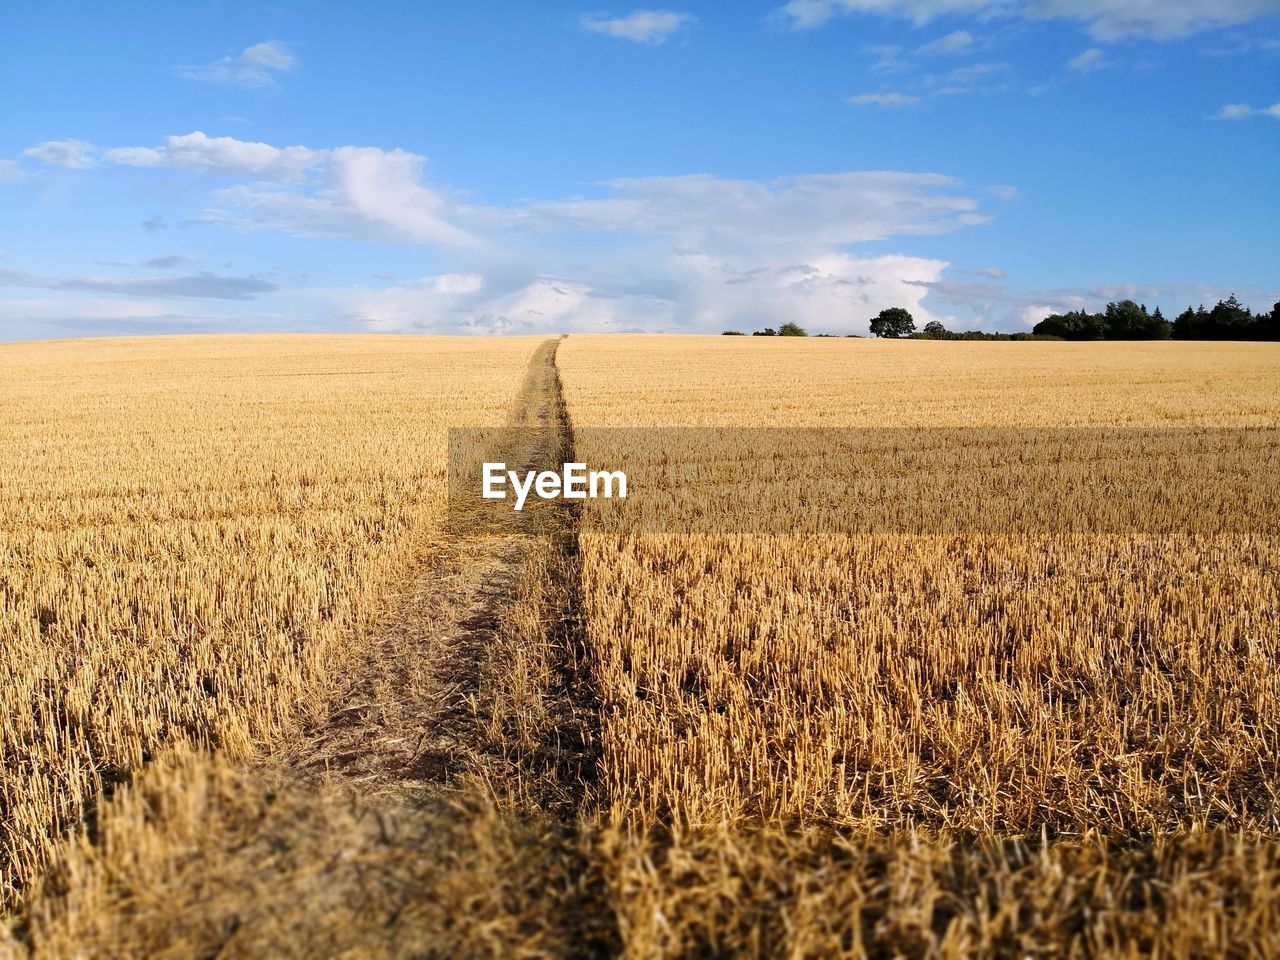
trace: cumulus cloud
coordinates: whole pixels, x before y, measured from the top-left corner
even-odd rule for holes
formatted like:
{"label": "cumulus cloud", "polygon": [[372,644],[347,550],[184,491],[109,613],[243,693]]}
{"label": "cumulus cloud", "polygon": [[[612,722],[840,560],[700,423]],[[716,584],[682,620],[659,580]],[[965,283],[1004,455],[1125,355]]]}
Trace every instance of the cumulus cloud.
{"label": "cumulus cloud", "polygon": [[652,10],[638,9],[623,17],[612,17],[600,14],[586,14],[580,20],[581,27],[587,31],[644,44],[656,45],[664,42],[677,32],[695,23],[697,19],[689,14],[665,10]]}
{"label": "cumulus cloud", "polygon": [[265,41],[247,47],[237,55],[223,57],[205,66],[183,66],[175,68],[176,74],[187,79],[246,88],[278,87],[277,76],[292,70],[296,64],[296,59],[286,45],[275,41]]}
{"label": "cumulus cloud", "polygon": [[790,0],[776,11],[781,18],[797,29],[815,28],[836,16],[854,14],[878,14],[905,17],[920,26],[942,16],[968,15],[981,18],[1012,17],[1033,20],[1064,18],[1082,23],[1099,40],[1111,40],[1130,35],[1167,39],[1245,22],[1280,12],[1280,0]]}
{"label": "cumulus cloud", "polygon": [[921,301],[948,265],[945,261],[902,256],[863,258],[830,252],[805,263],[786,263],[783,255],[722,257],[700,250],[675,248],[661,258],[650,290],[643,283],[623,290],[607,282],[544,275],[497,290],[478,283],[466,291],[446,282],[448,275],[364,291],[334,291],[328,294],[346,305],[345,312],[369,329],[383,332],[456,331],[487,334],[502,333],[661,331],[714,331],[730,326],[749,327],[778,326],[790,320],[823,332],[866,332],[870,319],[887,306],[906,306],[923,322],[936,318]]}
{"label": "cumulus cloud", "polygon": [[930,42],[924,44],[917,48],[917,52],[927,56],[956,54],[967,50],[973,43],[972,35],[968,31],[958,30]]}
{"label": "cumulus cloud", "polygon": [[507,212],[494,222],[511,234],[617,234],[626,247],[611,263],[609,254],[598,254],[570,276],[546,269],[566,262],[548,253],[549,243],[534,243],[529,263],[501,269],[481,282],[461,284],[448,275],[356,294],[342,293],[349,315],[378,330],[461,330],[473,332],[611,331],[637,329],[670,331],[775,326],[792,319],[822,332],[866,332],[868,320],[885,307],[904,304],[925,321],[935,318],[922,301],[948,265],[945,261],[901,255],[865,257],[846,249],[862,241],[945,232],[984,220],[973,200],[958,193],[955,180],[934,174],[855,172],[791,177],[766,183],[701,176],[641,178],[609,182],[610,197],[533,203]]}
{"label": "cumulus cloud", "polygon": [[[886,306],[905,304],[926,320],[933,317],[922,302],[929,290],[917,284],[938,280],[947,262],[906,256],[861,257],[847,249],[861,242],[958,230],[987,219],[957,181],[938,174],[859,171],[795,176],[766,182],[700,175],[620,179],[600,184],[606,196],[533,202],[510,208],[472,208],[473,221],[508,247],[500,263],[464,273],[444,274],[370,290],[330,292],[341,313],[375,330],[494,332],[665,330],[711,331],[727,326],[774,326],[791,319],[831,332],[866,332],[868,320]],[[576,235],[614,235],[608,247],[592,243],[593,255],[584,262],[570,254]]]}
{"label": "cumulus cloud", "polygon": [[[707,174],[617,179],[593,185],[588,195],[502,206],[460,201],[426,181],[423,157],[406,151],[364,147],[282,147],[196,132],[148,146],[118,147],[101,152],[104,162],[147,169],[176,168],[200,173],[214,182],[210,203],[197,221],[235,228],[435,246],[449,271],[369,289],[292,292],[296,296],[327,298],[316,314],[380,330],[446,330],[481,333],[569,330],[709,330],[728,325],[777,325],[791,318],[831,332],[864,332],[869,318],[885,306],[906,305],[923,318],[932,318],[922,300],[947,267],[944,261],[900,255],[869,257],[855,251],[859,243],[956,231],[989,219],[959,181],[941,174],[873,171],[804,174],[765,181],[723,178]],[[278,288],[263,277],[180,276],[47,278],[10,271],[0,283],[90,294],[246,299]],[[179,270],[190,263],[176,254],[132,264],[147,270]],[[143,222],[148,229],[164,229],[158,215]]]}
{"label": "cumulus cloud", "polygon": [[163,145],[158,147],[124,147],[103,150],[103,159],[114,164],[139,167],[169,166],[229,177],[253,176],[265,179],[291,181],[299,179],[323,161],[326,153],[299,146],[279,147],[260,142],[246,141],[230,137],[210,137],[199,130],[188,134],[168,137]]}
{"label": "cumulus cloud", "polygon": [[866,93],[849,97],[849,103],[856,105],[872,105],[887,108],[901,108],[917,106],[922,100],[919,96],[905,94],[900,92],[886,92],[884,93]]}
{"label": "cumulus cloud", "polygon": [[253,278],[219,276],[209,272],[187,276],[152,278],[68,277],[46,277],[15,270],[0,270],[0,286],[94,293],[106,293],[142,297],[146,296],[243,300],[254,299],[256,294],[271,292],[279,289],[276,284]]}
{"label": "cumulus cloud", "polygon": [[[609,197],[539,202],[504,211],[490,211],[491,225],[518,245],[523,234],[536,239],[522,255],[483,276],[447,274],[372,290],[332,292],[344,313],[373,330],[495,332],[604,331],[712,331],[730,327],[777,326],[790,319],[822,332],[866,332],[869,319],[887,306],[904,305],[925,321],[936,318],[923,301],[948,266],[945,261],[901,255],[861,256],[848,249],[859,242],[956,230],[985,219],[955,180],[935,174],[851,172],[797,176],[768,182],[733,180],[705,175],[630,179],[607,182]],[[596,254],[566,274],[568,262],[544,236],[614,234],[624,249]]]}
{"label": "cumulus cloud", "polygon": [[95,152],[91,144],[76,138],[52,141],[45,141],[25,150],[23,155],[44,164],[76,169],[87,169],[93,165]]}
{"label": "cumulus cloud", "polygon": [[610,332],[639,329],[668,329],[674,322],[675,304],[643,295],[616,296],[582,281],[552,276],[534,276],[506,283],[493,290],[481,276],[468,274],[444,274],[374,289],[321,291],[319,295],[366,329],[378,332],[443,332],[479,334],[562,332]]}

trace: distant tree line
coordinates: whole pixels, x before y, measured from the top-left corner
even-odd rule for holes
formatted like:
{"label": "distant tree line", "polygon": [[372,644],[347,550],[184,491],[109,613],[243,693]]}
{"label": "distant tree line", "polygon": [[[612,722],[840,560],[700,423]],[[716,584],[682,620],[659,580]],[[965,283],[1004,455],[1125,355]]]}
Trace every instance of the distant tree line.
{"label": "distant tree line", "polygon": [[1220,301],[1210,310],[1189,307],[1169,323],[1158,308],[1149,314],[1146,307],[1131,300],[1109,303],[1103,313],[1091,313],[1080,310],[1048,316],[1033,328],[1034,333],[1056,336],[1068,340],[1280,340],[1280,301],[1275,305],[1270,313],[1254,313],[1233,295],[1224,301]]}
{"label": "distant tree line", "polygon": [[1028,341],[1059,340],[1063,338],[1055,336],[1035,333],[1021,332],[1010,333],[988,332],[978,330],[962,331],[949,331],[939,321],[932,321],[924,326],[923,331],[911,335],[911,339],[982,341]]}
{"label": "distant tree line", "polygon": [[1021,332],[1015,333],[999,333],[974,330],[966,331],[950,331],[939,321],[929,321],[921,331],[917,332],[912,315],[904,308],[888,308],[871,321],[870,328],[872,333],[879,337],[888,338],[908,337],[914,339],[946,340],[1015,341],[1060,339],[1052,336]]}
{"label": "distant tree line", "polygon": [[[886,308],[870,321],[870,331],[876,337],[892,339],[903,338],[945,340],[1019,341],[1036,340],[1246,340],[1265,341],[1280,340],[1280,302],[1276,303],[1270,313],[1253,313],[1232,294],[1227,300],[1218,302],[1211,310],[1190,307],[1169,323],[1158,308],[1149,313],[1146,306],[1129,299],[1108,303],[1103,313],[1089,313],[1082,310],[1050,315],[1035,325],[1031,333],[995,333],[979,331],[950,331],[939,321],[931,321],[918,333],[910,311],[900,307]],[[754,332],[750,336],[805,337],[808,333],[796,323],[788,322],[776,330],[770,327]],[[744,336],[743,331],[725,330],[725,336]]]}
{"label": "distant tree line", "polygon": [[[760,331],[754,331],[750,336],[763,336],[804,337],[808,335],[804,328],[793,322],[786,322],[778,330],[768,327]],[[743,332],[735,330],[725,330],[722,335],[729,336],[744,336]]]}

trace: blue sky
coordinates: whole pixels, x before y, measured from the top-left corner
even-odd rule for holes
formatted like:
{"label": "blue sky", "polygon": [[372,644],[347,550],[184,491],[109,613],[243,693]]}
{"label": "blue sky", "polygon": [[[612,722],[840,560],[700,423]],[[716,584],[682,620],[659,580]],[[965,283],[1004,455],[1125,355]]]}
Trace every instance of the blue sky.
{"label": "blue sky", "polygon": [[0,339],[178,331],[327,330],[463,333],[632,330],[714,332],[799,321],[813,332],[861,332],[881,307],[899,305],[954,328],[1025,329],[1048,312],[1130,296],[1172,312],[1232,292],[1261,309],[1280,297],[1280,0],[805,0],[608,7],[566,2],[461,4],[53,3],[8,5],[0,20],[0,81],[9,92],[0,129]]}

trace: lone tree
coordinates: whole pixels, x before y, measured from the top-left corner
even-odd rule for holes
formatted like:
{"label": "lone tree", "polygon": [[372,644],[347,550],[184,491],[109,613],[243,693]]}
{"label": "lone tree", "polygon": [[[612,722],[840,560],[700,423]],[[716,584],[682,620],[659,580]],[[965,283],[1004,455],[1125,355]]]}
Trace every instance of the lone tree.
{"label": "lone tree", "polygon": [[927,323],[923,329],[923,334],[927,337],[936,339],[945,337],[948,332],[945,327],[941,322],[935,320]]}
{"label": "lone tree", "polygon": [[904,308],[895,307],[886,309],[870,322],[870,330],[875,336],[885,338],[898,338],[908,336],[915,330],[915,324],[911,314]]}
{"label": "lone tree", "polygon": [[802,337],[807,336],[807,332],[797,324],[793,322],[787,322],[782,325],[779,330],[779,336],[788,337]]}

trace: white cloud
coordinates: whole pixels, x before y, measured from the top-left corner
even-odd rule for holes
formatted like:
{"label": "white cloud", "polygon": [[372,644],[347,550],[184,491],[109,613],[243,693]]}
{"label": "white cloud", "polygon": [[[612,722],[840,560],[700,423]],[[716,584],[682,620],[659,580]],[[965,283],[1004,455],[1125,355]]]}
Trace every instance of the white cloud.
{"label": "white cloud", "polygon": [[828,252],[803,261],[788,263],[778,256],[762,263],[756,260],[715,258],[698,252],[684,255],[684,271],[677,275],[681,282],[680,307],[697,329],[714,330],[731,327],[776,327],[790,319],[815,332],[866,333],[870,319],[888,306],[906,306],[922,323],[936,318],[922,302],[928,291],[926,284],[938,280],[948,265],[946,261],[898,255],[862,258],[840,252]]}
{"label": "white cloud", "polygon": [[754,329],[795,321],[815,332],[866,333],[870,319],[887,306],[906,306],[922,323],[936,317],[922,302],[947,266],[947,262],[899,255],[865,258],[830,252],[805,263],[788,263],[781,254],[755,259],[718,257],[702,251],[677,248],[660,259],[662,293],[640,289],[618,290],[605,283],[543,275],[495,292],[488,283],[457,291],[437,277],[370,290],[322,292],[348,316],[375,331],[446,331],[480,333],[603,332],[634,330],[711,332],[730,327]]}
{"label": "white cloud", "polygon": [[0,182],[15,182],[26,178],[26,174],[17,163],[16,161],[9,159],[0,159]]}
{"label": "white cloud", "polygon": [[1246,104],[1229,104],[1222,107],[1216,116],[1217,119],[1236,120],[1245,119],[1254,116],[1269,116],[1280,120],[1280,102],[1267,107],[1256,109]]}
{"label": "white cloud", "polygon": [[[180,168],[222,180],[199,221],[240,229],[436,246],[446,272],[372,289],[293,292],[294,297],[323,298],[336,322],[385,329],[491,332],[575,330],[713,330],[725,326],[776,326],[789,318],[831,332],[865,331],[868,319],[885,306],[906,305],[926,319],[931,316],[921,301],[946,268],[946,262],[901,255],[868,258],[851,249],[858,243],[954,231],[989,219],[959,181],[940,174],[869,171],[805,174],[761,182],[700,175],[619,179],[594,185],[591,195],[500,206],[461,202],[426,181],[423,156],[405,151],[353,146],[331,148],[283,147],[197,133],[169,137],[159,146],[125,146],[103,152],[107,162],[149,169]],[[262,277],[179,276],[43,278],[11,271],[4,282],[90,296],[249,298],[277,287]],[[145,262],[149,271],[184,267],[177,255]],[[153,216],[143,226],[159,230],[165,221]]]}
{"label": "white cloud", "polygon": [[1003,76],[1012,69],[1009,63],[1002,62],[979,62],[952,69],[942,75],[928,74],[923,79],[930,88],[930,94],[938,96],[958,95],[979,92],[995,92],[1007,90],[1009,83]]}
{"label": "white cloud", "polygon": [[899,92],[887,92],[885,93],[867,93],[849,97],[849,103],[857,105],[873,105],[886,108],[901,108],[917,106],[921,101],[920,97]]}
{"label": "white cloud", "polygon": [[949,55],[962,52],[970,47],[973,42],[972,36],[968,31],[958,30],[918,47],[917,52],[923,55]]}
{"label": "white cloud", "polygon": [[90,143],[76,139],[65,139],[54,141],[44,141],[24,151],[22,155],[46,164],[75,169],[87,169],[94,164],[94,149]]}
{"label": "white cloud", "polygon": [[1006,272],[1002,269],[994,267],[986,267],[976,270],[977,274],[982,276],[997,279],[1002,279],[1006,277]]}
{"label": "white cloud", "polygon": [[1018,187],[1010,185],[993,185],[986,188],[987,191],[998,198],[1004,200],[1016,200],[1021,196],[1021,192]]}
{"label": "white cloud", "polygon": [[177,74],[187,79],[246,88],[277,87],[276,75],[290,71],[296,66],[296,59],[287,46],[276,41],[266,41],[248,46],[238,55],[224,57],[205,66],[186,66],[174,68]]}
{"label": "white cloud", "polygon": [[[700,176],[640,178],[610,182],[611,197],[538,202],[507,211],[488,210],[488,224],[516,245],[484,277],[447,275],[371,290],[329,292],[341,313],[377,330],[512,332],[657,330],[714,331],[730,327],[753,329],[795,320],[817,332],[866,332],[869,319],[886,306],[905,305],[923,322],[935,318],[923,301],[948,265],[945,261],[899,255],[864,257],[845,249],[851,244],[888,237],[940,233],[984,220],[972,199],[956,194],[957,182],[939,175],[884,172],[802,175],[766,183]],[[617,235],[622,248],[592,244],[593,255],[566,272],[578,258],[564,256],[546,235],[567,235],[561,244],[579,233]],[[537,240],[521,249],[522,236],[530,234]]]}
{"label": "white cloud", "polygon": [[[610,182],[614,196],[535,203],[504,213],[489,211],[495,229],[532,231],[538,238],[521,262],[506,258],[498,272],[461,286],[435,278],[358,293],[337,292],[346,312],[374,329],[492,332],[602,331],[635,329],[713,331],[725,328],[758,328],[795,320],[817,332],[865,332],[870,318],[886,306],[905,305],[924,321],[935,318],[922,301],[947,266],[946,262],[901,255],[861,257],[842,248],[861,241],[950,231],[983,220],[973,200],[953,193],[958,183],[940,175],[882,172],[796,176],[768,183],[701,176],[643,178]],[[566,262],[542,236],[554,234],[618,234],[626,249],[596,254],[566,277]]]}
{"label": "white cloud", "polygon": [[122,148],[113,148],[103,151],[103,157],[107,162],[123,165],[142,167],[146,167],[162,165],[167,160],[165,150],[145,147],[124,147]]}
{"label": "white cloud", "polygon": [[1101,50],[1095,47],[1085,50],[1076,56],[1067,61],[1067,67],[1075,72],[1087,73],[1104,67],[1107,63]]}
{"label": "white cloud", "polygon": [[1015,17],[1031,20],[1063,18],[1083,23],[1099,40],[1110,40],[1129,35],[1140,35],[1163,39],[1188,35],[1210,29],[1237,24],[1280,12],[1280,0],[791,0],[778,9],[779,15],[797,29],[813,28],[839,15],[876,14],[904,17],[920,26],[942,16],[969,15],[980,18]]}
{"label": "white cloud", "polygon": [[533,203],[508,212],[509,225],[542,231],[606,232],[673,237],[685,244],[699,246],[709,242],[721,249],[759,249],[828,247],[882,239],[891,236],[942,233],[985,221],[974,199],[954,193],[960,183],[944,175],[876,171],[857,171],[831,174],[805,174],[771,181],[733,180],[704,175],[620,179],[604,184],[616,194],[610,197]]}
{"label": "white cloud", "polygon": [[189,134],[168,137],[163,147],[128,147],[109,149],[103,152],[104,159],[115,164],[141,167],[170,166],[230,177],[255,176],[267,179],[288,181],[297,180],[324,160],[325,152],[299,146],[277,147],[261,142],[245,141],[230,137],[210,137],[199,130]]}
{"label": "white cloud", "polygon": [[1171,39],[1225,26],[1243,23],[1264,16],[1280,13],[1280,0],[1031,0],[1027,5],[1027,16],[1044,19],[1059,17],[1073,19],[1087,24],[1091,33],[1100,40],[1111,40],[1130,35],[1140,35],[1163,39]]}
{"label": "white cloud", "polygon": [[1058,305],[1042,304],[1031,304],[1021,308],[1017,312],[1017,317],[1021,325],[1029,329],[1052,314],[1068,312],[1076,308]]}
{"label": "white cloud", "polygon": [[217,205],[200,219],[243,229],[271,229],[303,236],[352,237],[370,240],[463,245],[474,243],[474,237],[451,221],[450,205],[443,195],[425,185],[423,178],[424,157],[406,151],[352,146],[324,149],[295,146],[281,147],[229,137],[212,137],[198,131],[168,138],[161,147],[122,147],[103,151],[104,160],[122,165],[148,167],[167,166],[251,182],[229,187],[214,194]]}
{"label": "white cloud", "polygon": [[868,53],[873,54],[875,58],[870,65],[870,70],[887,73],[898,72],[911,68],[910,62],[902,56],[903,48],[897,45],[873,45],[863,48]]}
{"label": "white cloud", "polygon": [[551,276],[527,277],[494,292],[482,278],[474,275],[440,275],[375,289],[322,291],[318,295],[365,328],[376,332],[442,332],[484,334],[559,332],[606,332],[636,329],[671,329],[676,323],[673,303],[644,295],[616,296],[594,288],[588,283]]}
{"label": "white cloud", "polygon": [[606,15],[588,14],[581,18],[580,25],[585,30],[639,43],[656,45],[664,42],[681,29],[696,23],[696,18],[689,14],[664,10],[650,10],[638,9],[623,17],[612,18]]}
{"label": "white cloud", "polygon": [[[374,290],[328,292],[339,312],[377,330],[512,332],[658,330],[715,331],[723,328],[777,326],[791,318],[817,331],[865,332],[870,318],[886,306],[905,305],[926,320],[934,317],[921,301],[948,265],[943,261],[904,256],[861,257],[844,249],[854,243],[891,237],[940,233],[984,221],[975,201],[959,193],[959,183],[941,175],[869,171],[795,176],[769,182],[727,179],[704,175],[623,179],[606,183],[610,196],[536,202],[509,209],[488,208],[471,212],[508,246],[498,261],[486,254],[475,273],[442,275]],[[570,252],[576,235],[609,234],[618,239],[607,246],[593,243],[585,261]]]}

